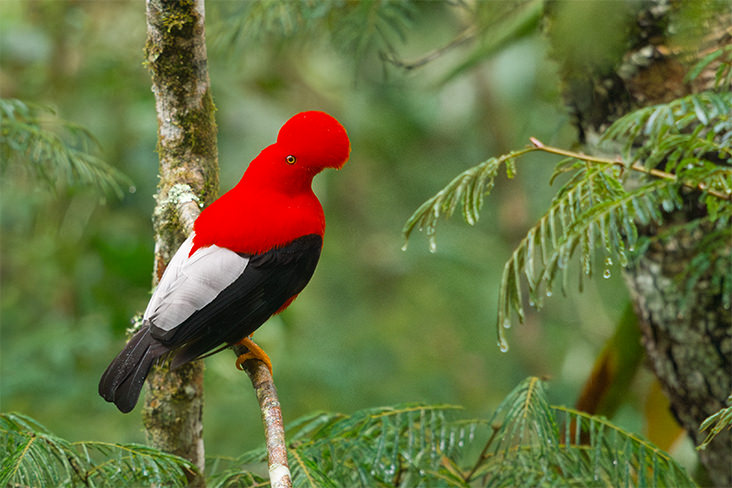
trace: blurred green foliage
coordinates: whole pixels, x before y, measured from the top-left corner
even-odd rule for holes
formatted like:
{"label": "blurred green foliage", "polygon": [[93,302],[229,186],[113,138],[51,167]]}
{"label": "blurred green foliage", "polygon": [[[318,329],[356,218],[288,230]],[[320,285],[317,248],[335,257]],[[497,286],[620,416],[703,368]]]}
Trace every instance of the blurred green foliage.
{"label": "blurred green foliage", "polygon": [[[445,223],[436,255],[417,239],[402,253],[401,227],[411,212],[452,177],[475,162],[523,145],[532,135],[549,144],[569,146],[575,137],[560,103],[555,65],[548,60],[545,42],[537,32],[510,37],[491,56],[454,76],[454,68],[474,54],[474,44],[456,45],[420,69],[406,71],[380,59],[381,40],[362,52],[358,64],[318,27],[303,40],[273,42],[266,36],[244,37],[232,44],[228,27],[233,1],[207,4],[210,77],[217,110],[222,192],[233,186],[257,152],[273,141],[279,126],[295,112],[313,108],[329,111],[345,125],[352,140],[352,158],[343,170],[322,175],[314,184],[328,217],[324,253],[313,280],[290,309],[264,326],[255,338],[271,355],[286,421],[316,410],[351,412],[376,405],[415,402],[461,404],[471,416],[487,416],[512,387],[527,375],[553,376],[552,402],[571,405],[597,354],[622,310],[626,295],[619,278],[586,284],[584,293],[550,302],[540,316],[528,312],[525,325],[513,330],[510,353],[500,354],[494,339],[495,300],[503,265],[515,245],[550,200],[554,190],[546,185],[554,166],[545,157],[531,157],[509,189],[500,178],[476,228],[466,229],[459,221]],[[21,99],[51,106],[63,118],[87,128],[100,142],[103,159],[134,181],[122,199],[101,196],[90,188],[66,187],[53,192],[24,175],[5,175],[0,186],[2,245],[0,312],[0,411],[23,411],[65,438],[133,442],[144,440],[138,413],[123,416],[96,395],[98,376],[123,344],[132,315],[144,309],[149,295],[153,254],[151,219],[157,172],[156,119],[148,74],[141,61],[146,29],[144,6],[136,2],[5,1],[0,4],[0,97]],[[233,367],[234,355],[225,352],[206,360],[205,440],[209,455],[236,455],[261,443],[260,416],[247,378]],[[463,30],[468,12],[455,3],[411,3],[404,39],[395,30],[386,34],[393,54],[410,61],[447,44]],[[641,423],[630,394],[623,426],[636,431]],[[483,36],[491,36],[491,2],[479,2]],[[503,7],[495,15],[511,15]]]}

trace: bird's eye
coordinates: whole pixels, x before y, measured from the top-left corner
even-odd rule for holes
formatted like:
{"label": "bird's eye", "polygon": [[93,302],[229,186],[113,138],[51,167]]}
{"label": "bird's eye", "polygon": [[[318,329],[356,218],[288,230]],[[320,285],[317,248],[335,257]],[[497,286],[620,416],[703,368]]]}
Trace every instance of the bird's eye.
{"label": "bird's eye", "polygon": [[292,155],[288,155],[286,158],[286,162],[291,165],[295,163],[296,161],[296,157]]}

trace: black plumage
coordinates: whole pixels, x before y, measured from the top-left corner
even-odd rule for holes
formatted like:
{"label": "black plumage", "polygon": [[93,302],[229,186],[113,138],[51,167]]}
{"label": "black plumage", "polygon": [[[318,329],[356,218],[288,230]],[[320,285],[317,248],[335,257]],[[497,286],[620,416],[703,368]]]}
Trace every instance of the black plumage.
{"label": "black plumage", "polygon": [[[241,256],[249,260],[242,273],[205,305],[192,313],[180,323],[166,329],[156,326],[155,319],[144,318],[141,328],[108,367],[102,376],[99,386],[99,394],[108,401],[113,402],[123,412],[130,412],[135,406],[145,379],[152,365],[157,361],[167,357],[172,357],[171,367],[175,368],[209,353],[217,348],[233,344],[250,335],[272,315],[276,313],[303,289],[312,277],[319,258],[322,246],[322,237],[316,234],[310,234],[294,240],[288,244],[257,255]],[[166,300],[176,299],[176,288],[167,289]],[[185,267],[185,258],[179,264]],[[146,316],[155,316],[147,311]]]}

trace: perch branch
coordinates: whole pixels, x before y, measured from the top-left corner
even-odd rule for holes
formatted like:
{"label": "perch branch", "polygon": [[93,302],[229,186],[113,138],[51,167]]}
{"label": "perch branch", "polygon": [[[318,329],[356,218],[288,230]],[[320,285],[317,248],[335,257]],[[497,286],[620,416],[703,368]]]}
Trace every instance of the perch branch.
{"label": "perch branch", "polygon": [[[244,362],[242,366],[248,375],[254,388],[261,412],[265,435],[265,439],[268,455],[268,464],[270,479],[271,488],[291,488],[292,484],[288,461],[284,427],[281,409],[277,393],[271,373],[263,361],[256,359],[251,359]],[[249,351],[243,346],[238,344],[231,347],[237,356],[245,354]]]}

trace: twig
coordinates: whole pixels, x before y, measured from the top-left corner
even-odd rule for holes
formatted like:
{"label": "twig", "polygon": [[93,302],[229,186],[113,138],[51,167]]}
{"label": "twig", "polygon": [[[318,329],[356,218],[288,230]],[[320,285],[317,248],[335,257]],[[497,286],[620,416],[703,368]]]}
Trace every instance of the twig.
{"label": "twig", "polygon": [[496,424],[491,425],[492,431],[491,435],[484,446],[477,459],[476,462],[472,468],[463,478],[466,483],[470,482],[472,477],[481,465],[488,457],[488,450],[495,439],[502,425]]}
{"label": "twig", "polygon": [[[268,455],[268,464],[270,479],[271,488],[292,488],[292,482],[288,462],[284,427],[279,399],[277,393],[271,373],[264,363],[257,359],[251,359],[244,362],[242,366],[248,375],[254,388],[261,412],[265,435],[265,439]],[[248,352],[247,347],[236,344],[232,347],[237,357]]]}
{"label": "twig", "polygon": [[394,56],[385,54],[381,57],[395,66],[403,69],[409,71],[419,68],[433,61],[441,56],[445,53],[463,44],[473,40],[476,36],[478,31],[475,27],[469,27],[462,32],[454,39],[447,44],[439,48],[435,49],[415,60],[411,61],[403,61]]}
{"label": "twig", "polygon": [[701,183],[697,184],[677,179],[677,175],[654,168],[648,168],[637,162],[626,165],[621,159],[610,159],[588,155],[546,145],[534,137],[530,137],[530,141],[532,145],[529,149],[572,158],[592,163],[601,164],[612,165],[653,176],[657,178],[675,181],[684,186],[696,190],[705,191],[709,194],[724,200],[732,200],[732,196],[712,189],[705,188]]}

